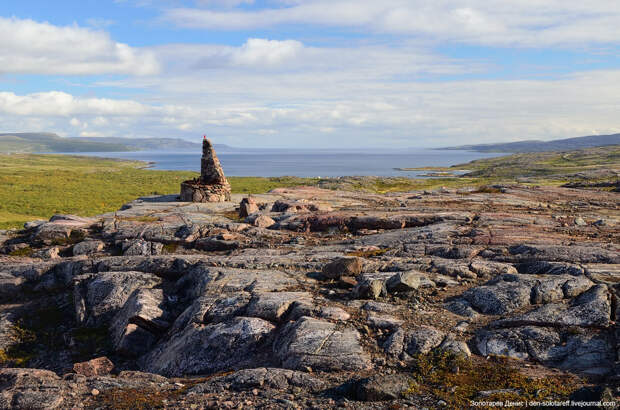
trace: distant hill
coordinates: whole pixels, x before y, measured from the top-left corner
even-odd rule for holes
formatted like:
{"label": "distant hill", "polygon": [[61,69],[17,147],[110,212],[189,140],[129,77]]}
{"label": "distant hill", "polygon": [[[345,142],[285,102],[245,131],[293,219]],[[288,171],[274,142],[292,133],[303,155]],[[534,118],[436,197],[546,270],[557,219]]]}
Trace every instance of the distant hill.
{"label": "distant hill", "polygon": [[620,145],[620,134],[615,134],[611,135],[604,135],[588,136],[548,141],[531,140],[508,143],[482,144],[476,145],[467,145],[452,147],[438,148],[445,150],[467,150],[481,152],[521,153],[535,152],[562,151],[575,150],[595,147],[615,145]]}
{"label": "distant hill", "polygon": [[[121,138],[117,137],[67,138],[61,137],[53,133],[0,133],[0,153],[29,153],[33,152],[46,153],[54,153],[65,152],[69,153],[84,152],[115,152],[161,150],[177,150],[200,151],[202,144],[175,138]],[[232,148],[223,144],[215,144],[215,148],[219,150],[226,150]]]}

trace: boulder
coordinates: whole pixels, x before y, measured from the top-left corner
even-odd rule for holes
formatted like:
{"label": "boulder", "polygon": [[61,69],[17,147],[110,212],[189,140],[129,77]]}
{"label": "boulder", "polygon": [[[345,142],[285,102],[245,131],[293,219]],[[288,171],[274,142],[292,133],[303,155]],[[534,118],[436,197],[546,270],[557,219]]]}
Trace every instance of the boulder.
{"label": "boulder", "polygon": [[405,352],[411,355],[428,353],[433,349],[441,344],[444,339],[445,335],[443,332],[429,326],[419,326],[410,331],[405,334],[404,342]]}
{"label": "boulder", "polygon": [[407,292],[418,289],[421,283],[421,279],[425,277],[423,273],[415,271],[410,271],[408,272],[403,272],[396,274],[388,279],[385,284],[387,291],[391,293],[396,292]]}
{"label": "boulder", "polygon": [[260,228],[268,228],[276,224],[276,222],[271,218],[265,215],[260,215],[253,221],[253,225]]}
{"label": "boulder", "polygon": [[312,294],[305,292],[266,292],[255,294],[252,298],[246,310],[246,315],[252,317],[259,317],[273,322],[281,320],[284,314],[288,311],[290,306],[294,303],[312,303]]}
{"label": "boulder", "polygon": [[355,392],[357,400],[369,402],[396,400],[402,398],[403,394],[409,390],[413,381],[409,376],[397,373],[389,375],[377,375],[360,380],[356,383]]}
{"label": "boulder", "polygon": [[585,334],[566,331],[566,332],[546,327],[525,326],[505,329],[484,329],[477,332],[475,341],[477,349],[483,356],[492,355],[501,355],[519,359],[530,359],[538,361],[546,365],[568,370],[605,374],[612,370],[615,353],[615,349],[612,342],[606,334],[598,332],[589,332]]}
{"label": "boulder", "polygon": [[507,313],[519,308],[530,304],[530,300],[532,283],[522,280],[516,275],[502,275],[497,279],[482,286],[470,289],[463,293],[463,298],[473,307],[485,314],[499,315]]}
{"label": "boulder", "polygon": [[229,321],[210,325],[189,324],[183,331],[175,335],[168,341],[161,343],[141,359],[142,368],[147,371],[169,376],[181,376],[186,375],[209,374],[236,367],[257,367],[267,359],[257,352],[263,341],[276,328],[270,323],[260,318],[236,317]]}
{"label": "boulder", "polygon": [[34,409],[60,409],[64,408],[64,395],[69,391],[68,387],[63,384],[61,379],[53,372],[48,370],[34,369],[22,369],[6,368],[0,370],[0,408],[5,409],[25,410]]}
{"label": "boulder", "polygon": [[107,272],[95,275],[76,276],[74,287],[74,303],[78,322],[90,326],[100,326],[111,320],[136,289],[153,287],[161,283],[161,279],[153,275],[140,272],[130,271],[126,272]]}
{"label": "boulder", "polygon": [[363,262],[361,258],[357,257],[341,257],[325,265],[322,270],[323,275],[327,278],[332,279],[338,279],[343,276],[356,276],[360,274],[363,268]]}
{"label": "boulder", "polygon": [[72,247],[72,251],[74,256],[85,255],[90,255],[95,254],[102,251],[105,245],[103,242],[94,240],[87,240],[78,243]]}
{"label": "boulder", "polygon": [[123,255],[128,256],[160,255],[163,248],[163,244],[156,242],[151,242],[140,239],[135,240],[131,240],[122,242],[121,246]]}
{"label": "boulder", "polygon": [[170,325],[168,315],[164,308],[164,295],[162,289],[146,289],[135,290],[110,324],[113,346],[118,353],[129,356],[137,357],[148,352],[156,341],[158,336],[164,332]]}
{"label": "boulder", "polygon": [[273,346],[274,354],[281,360],[283,368],[296,369],[303,369],[309,366],[313,369],[329,371],[348,370],[358,370],[371,368],[370,361],[368,356],[364,351],[360,343],[360,335],[356,330],[350,327],[340,327],[332,323],[307,317],[302,317],[296,321],[288,323],[283,329]]}

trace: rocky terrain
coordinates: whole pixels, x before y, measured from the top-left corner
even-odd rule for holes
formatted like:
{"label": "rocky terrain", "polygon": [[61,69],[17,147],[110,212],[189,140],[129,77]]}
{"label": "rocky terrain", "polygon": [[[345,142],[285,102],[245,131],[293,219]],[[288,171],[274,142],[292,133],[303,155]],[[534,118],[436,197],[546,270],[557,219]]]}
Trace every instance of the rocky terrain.
{"label": "rocky terrain", "polygon": [[406,408],[467,407],[470,400],[518,399],[539,400],[613,400],[620,380],[618,309],[620,266],[620,194],[601,190],[501,185],[459,190],[450,189],[384,194],[336,191],[313,187],[283,188],[249,198],[235,194],[229,203],[185,203],[172,196],[145,197],[131,202],[116,212],[93,218],[57,215],[46,221],[29,222],[22,231],[0,231],[0,408]]}

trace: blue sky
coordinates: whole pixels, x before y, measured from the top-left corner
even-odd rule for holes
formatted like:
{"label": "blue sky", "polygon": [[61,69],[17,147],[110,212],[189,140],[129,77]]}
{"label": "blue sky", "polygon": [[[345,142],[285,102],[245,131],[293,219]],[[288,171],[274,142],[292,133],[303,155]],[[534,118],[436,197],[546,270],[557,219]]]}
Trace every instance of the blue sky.
{"label": "blue sky", "polygon": [[433,2],[418,0],[137,0],[25,1],[4,0],[0,15],[0,132],[51,131],[64,136],[176,137],[194,139],[205,133],[221,143],[259,147],[411,147],[531,139],[547,139],[620,132],[617,114],[620,107],[620,4],[603,0],[582,1],[568,0],[448,0]]}

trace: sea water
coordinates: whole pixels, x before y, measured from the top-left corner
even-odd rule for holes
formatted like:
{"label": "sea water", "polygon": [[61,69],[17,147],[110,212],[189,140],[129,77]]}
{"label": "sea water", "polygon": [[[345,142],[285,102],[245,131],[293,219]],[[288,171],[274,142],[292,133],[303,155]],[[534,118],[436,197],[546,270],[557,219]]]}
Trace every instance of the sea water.
{"label": "sea water", "polygon": [[[262,176],[266,177],[281,176],[316,177],[357,176],[397,176],[416,177],[427,173],[427,171],[402,171],[397,168],[414,168],[430,166],[448,166],[466,163],[473,160],[499,156],[503,154],[491,153],[481,153],[468,151],[423,149],[398,151],[344,150],[254,149],[240,150],[228,149],[217,154],[227,176]],[[136,151],[138,152],[105,152],[71,153],[69,155],[82,155],[145,161],[152,163],[150,168],[160,170],[181,170],[200,171],[200,152]]]}

